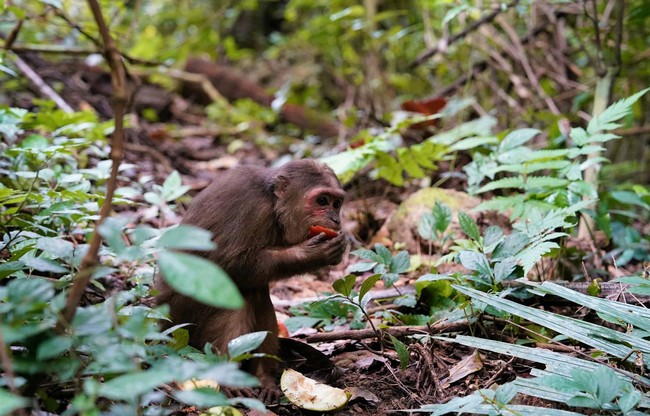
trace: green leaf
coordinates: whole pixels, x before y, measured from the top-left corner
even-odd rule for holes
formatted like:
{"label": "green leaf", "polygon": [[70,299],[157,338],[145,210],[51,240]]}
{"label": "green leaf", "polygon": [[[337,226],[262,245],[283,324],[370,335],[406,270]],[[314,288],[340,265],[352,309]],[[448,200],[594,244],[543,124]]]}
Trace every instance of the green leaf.
{"label": "green leaf", "polygon": [[49,272],[59,274],[65,273],[70,271],[68,269],[53,261],[48,259],[33,257],[22,257],[21,260],[28,268],[36,270],[43,272]]}
{"label": "green leaf", "polygon": [[212,250],[216,247],[215,243],[211,240],[212,234],[208,231],[194,226],[181,224],[175,227],[169,228],[163,233],[158,241],[158,247],[169,249],[188,250]]}
{"label": "green leaf", "polygon": [[74,249],[74,245],[70,242],[61,238],[57,238],[41,237],[36,241],[36,247],[50,254],[52,254],[59,258],[67,261],[71,259],[73,255]]}
{"label": "green leaf", "polygon": [[355,284],[356,280],[356,276],[351,274],[346,276],[335,281],[332,286],[336,292],[344,296],[349,297],[351,294]]}
{"label": "green leaf", "polygon": [[72,345],[72,338],[63,336],[56,336],[42,342],[38,345],[37,352],[37,359],[41,361],[56,357],[60,355],[64,352],[68,350]]}
{"label": "green leaf", "polygon": [[511,188],[523,188],[524,184],[524,181],[522,177],[508,177],[493,181],[488,183],[477,190],[476,193],[481,193],[489,191],[498,189]]}
{"label": "green leaf", "polygon": [[494,271],[495,281],[498,283],[502,281],[508,277],[515,270],[516,264],[516,259],[512,258],[508,258],[495,264]]}
{"label": "green leaf", "polygon": [[236,357],[243,354],[251,352],[258,348],[263,342],[269,334],[267,331],[260,331],[242,335],[228,342],[228,354],[231,358]]}
{"label": "green leaf", "polygon": [[636,389],[632,389],[632,390],[623,394],[618,400],[618,404],[623,414],[626,414],[635,408],[644,397],[642,393]]}
{"label": "green leaf", "polygon": [[177,373],[168,368],[160,368],[163,366],[152,368],[144,371],[122,375],[112,379],[102,384],[99,391],[100,395],[109,399],[118,400],[133,401],[142,395],[149,392],[159,385],[170,383],[176,379],[178,375]]}
{"label": "green leaf", "polygon": [[119,255],[125,251],[127,247],[122,232],[125,223],[109,216],[98,227],[98,231],[114,252]]}
{"label": "green leaf", "polygon": [[632,105],[642,96],[650,90],[650,88],[647,88],[629,97],[619,100],[611,105],[600,114],[593,117],[589,123],[587,129],[587,131],[591,136],[603,130],[611,130],[620,126],[620,124],[614,122],[622,118],[630,113],[632,109]]}
{"label": "green leaf", "polygon": [[459,212],[458,215],[460,225],[464,233],[474,241],[480,241],[480,233],[478,228],[476,224],[472,218],[468,215],[463,212]]}
{"label": "green leaf", "polygon": [[429,213],[424,213],[420,218],[418,225],[418,233],[421,238],[425,240],[435,240],[437,237],[435,227],[435,221],[433,215]]}
{"label": "green leaf", "polygon": [[169,202],[174,200],[180,197],[186,193],[191,187],[182,185],[182,180],[179,173],[177,171],[173,171],[166,179],[162,186],[161,195],[165,202]]}
{"label": "green leaf", "polygon": [[381,277],[381,275],[379,274],[375,274],[365,279],[360,288],[359,293],[359,299],[362,300],[369,291],[374,287],[377,282]]}
{"label": "green leaf", "polygon": [[626,204],[636,205],[642,207],[646,209],[650,209],[650,205],[647,204],[640,196],[633,192],[627,191],[612,191],[611,194],[612,198],[613,198],[619,202]]}
{"label": "green leaf", "polygon": [[522,251],[517,257],[519,258],[524,269],[524,277],[526,277],[528,273],[542,257],[545,254],[549,252],[553,249],[560,247],[556,242],[546,241],[530,247]]}
{"label": "green leaf", "polygon": [[502,229],[500,227],[492,225],[487,228],[484,233],[483,242],[484,247],[487,254],[491,253],[497,245],[503,240],[504,236]]}
{"label": "green leaf", "polygon": [[381,259],[380,263],[387,265],[391,264],[392,256],[390,250],[383,245],[381,244],[375,244],[374,248],[375,252],[379,255]]}
{"label": "green leaf", "polygon": [[49,143],[48,139],[41,135],[35,134],[31,134],[21,141],[20,147],[26,149],[43,149],[48,147]]}
{"label": "green leaf", "polygon": [[505,152],[514,149],[518,148],[529,141],[534,137],[540,133],[540,130],[531,128],[524,128],[513,131],[506,136],[500,144],[499,149],[499,153]]}
{"label": "green leaf", "polygon": [[404,273],[409,269],[410,265],[410,254],[406,251],[401,251],[391,258],[389,269],[391,273]]}
{"label": "green leaf", "polygon": [[191,297],[209,306],[236,309],[243,306],[243,299],[237,287],[223,270],[213,263],[203,258],[189,254],[166,251],[162,251],[158,257],[158,264],[167,283],[178,292]]}
{"label": "green leaf", "polygon": [[29,403],[27,399],[20,397],[14,395],[3,388],[0,388],[0,415],[10,415],[15,410],[25,407],[27,407]]}
{"label": "green leaf", "polygon": [[196,406],[202,408],[207,408],[217,406],[227,406],[229,403],[227,396],[223,393],[212,388],[203,387],[189,390],[175,391],[173,394],[174,398],[179,401],[188,405]]}
{"label": "green leaf", "polygon": [[436,230],[442,233],[447,229],[452,220],[452,216],[451,209],[446,205],[437,201],[432,209],[432,214],[434,218],[434,225]]}
{"label": "green leaf", "polygon": [[478,252],[465,250],[459,253],[459,258],[462,265],[466,268],[470,270],[476,271],[486,276],[491,276],[491,271],[489,262],[487,258],[484,254]]}
{"label": "green leaf", "polygon": [[408,365],[409,361],[409,355],[407,347],[405,344],[392,335],[389,334],[391,341],[398,355],[400,362],[400,368],[402,371],[406,369]]}
{"label": "green leaf", "polygon": [[358,262],[348,267],[347,270],[350,273],[360,273],[365,272],[374,268],[377,264],[376,262]]}
{"label": "green leaf", "polygon": [[407,174],[414,178],[421,178],[425,176],[424,172],[417,163],[408,148],[397,148],[397,155],[398,159],[402,166],[405,170]]}

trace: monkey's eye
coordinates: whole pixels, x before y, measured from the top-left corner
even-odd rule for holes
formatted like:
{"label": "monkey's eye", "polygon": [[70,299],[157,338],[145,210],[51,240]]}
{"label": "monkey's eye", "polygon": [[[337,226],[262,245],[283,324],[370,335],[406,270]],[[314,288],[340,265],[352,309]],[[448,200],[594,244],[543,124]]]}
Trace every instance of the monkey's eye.
{"label": "monkey's eye", "polygon": [[340,209],[342,205],[342,202],[339,200],[335,200],[333,204],[333,207],[336,209]]}
{"label": "monkey's eye", "polygon": [[316,203],[321,206],[326,206],[328,205],[328,201],[326,197],[324,196],[320,196],[316,199]]}

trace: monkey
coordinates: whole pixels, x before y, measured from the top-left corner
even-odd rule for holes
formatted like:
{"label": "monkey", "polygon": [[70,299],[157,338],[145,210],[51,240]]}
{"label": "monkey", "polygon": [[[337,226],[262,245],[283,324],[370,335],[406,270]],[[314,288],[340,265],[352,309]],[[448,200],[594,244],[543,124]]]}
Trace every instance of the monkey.
{"label": "monkey", "polygon": [[[200,349],[208,342],[219,354],[226,354],[229,340],[250,332],[265,331],[269,333],[257,352],[275,355],[279,353],[278,324],[270,297],[269,284],[274,281],[314,271],[326,266],[339,264],[347,244],[345,235],[341,231],[340,212],[345,196],[341,183],[333,171],[325,165],[312,159],[290,161],[279,168],[244,166],[233,168],[215,180],[193,199],[181,223],[200,227],[212,232],[216,249],[207,252],[197,253],[218,264],[231,277],[246,301],[242,309],[232,310],[211,307],[176,292],[161,277],[157,279],[157,304],[169,304],[172,324],[189,323],[189,344]],[[274,388],[275,382],[276,360],[266,358],[250,360],[247,370],[259,378],[263,388]],[[340,232],[330,240],[323,232],[309,238],[309,226],[321,226]]]}

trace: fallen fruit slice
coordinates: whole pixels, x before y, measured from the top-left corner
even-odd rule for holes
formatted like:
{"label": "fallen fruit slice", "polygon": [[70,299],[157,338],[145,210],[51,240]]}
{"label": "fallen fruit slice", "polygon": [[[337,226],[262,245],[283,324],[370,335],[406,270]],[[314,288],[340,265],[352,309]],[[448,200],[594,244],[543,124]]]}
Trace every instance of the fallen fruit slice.
{"label": "fallen fruit slice", "polygon": [[209,408],[206,412],[202,413],[201,412],[201,416],[243,416],[241,412],[235,408],[230,406],[217,406],[215,407]]}
{"label": "fallen fruit slice", "polygon": [[339,233],[334,230],[326,227],[318,226],[310,226],[308,230],[308,237],[310,238],[315,236],[321,233],[325,234],[327,239],[331,239],[335,238],[338,234]]}
{"label": "fallen fruit slice", "polygon": [[350,399],[351,394],[341,389],[333,387],[320,383],[315,380],[306,377],[297,371],[290,369],[286,369],[281,376],[280,385],[282,391],[291,403],[303,409],[307,410],[324,412],[338,410],[344,407]]}

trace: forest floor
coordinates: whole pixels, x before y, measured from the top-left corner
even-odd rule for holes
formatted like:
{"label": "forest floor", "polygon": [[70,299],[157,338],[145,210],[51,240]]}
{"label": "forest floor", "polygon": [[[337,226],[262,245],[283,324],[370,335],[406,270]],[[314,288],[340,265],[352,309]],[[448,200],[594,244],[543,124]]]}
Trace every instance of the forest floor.
{"label": "forest floor", "polygon": [[[489,388],[528,374],[536,364],[483,351],[479,354],[472,349],[434,339],[424,344],[416,342],[409,345],[410,363],[405,370],[400,370],[400,362],[396,352],[381,345],[375,337],[357,340],[346,339],[344,335],[351,329],[347,324],[330,329],[343,335],[339,339],[311,344],[337,366],[336,377],[330,377],[329,384],[346,389],[354,394],[350,403],[338,415],[383,415],[410,409],[417,409],[422,405],[445,402],[454,397],[463,396],[481,388]],[[147,122],[141,117],[130,118],[124,162],[130,167],[120,173],[125,185],[151,175],[156,183],[161,183],[174,170],[180,171],[184,184],[191,186],[191,196],[200,191],[221,171],[239,164],[268,165],[283,154],[278,149],[243,140],[237,142],[237,149],[233,151],[233,141],[222,141],[218,130],[209,127],[204,116],[182,96],[151,86],[142,86],[133,107],[138,111],[144,108],[153,109],[159,116],[159,122]],[[75,108],[92,107],[105,118],[110,118],[110,79],[108,75],[78,65],[52,64],[34,56],[26,58],[48,83],[60,82],[66,85],[61,96]],[[331,282],[343,276],[353,258],[347,254],[342,264],[318,276],[301,276],[274,283],[272,294],[280,320],[290,315],[289,307],[298,305],[301,299],[312,299],[332,292]],[[359,200],[370,197],[390,198],[396,207],[410,189],[386,188],[385,184],[358,184],[347,189],[349,207],[360,207]],[[184,207],[178,208],[178,214],[166,213],[163,220],[149,211],[146,204],[118,207],[119,215],[130,214],[136,221],[158,227],[168,226],[179,221]],[[383,224],[380,219],[374,218],[356,236],[367,245]],[[316,413],[299,410],[287,402],[268,407],[278,415],[311,415]],[[29,108],[35,95],[25,94],[16,95],[14,105]],[[445,336],[470,333],[468,328],[455,328]],[[291,335],[298,339],[318,331],[307,329]],[[401,287],[412,287],[413,279],[408,277],[398,282]],[[543,405],[536,398],[533,403],[522,397],[522,404]],[[580,314],[575,310],[565,310],[566,315]],[[498,334],[500,339],[508,340],[507,334]],[[119,286],[107,290],[123,289]]]}

